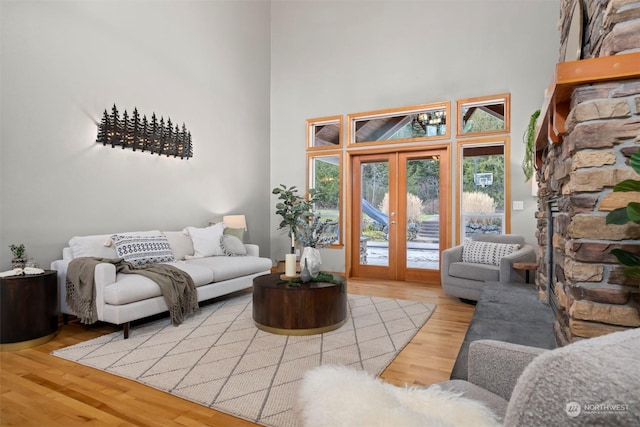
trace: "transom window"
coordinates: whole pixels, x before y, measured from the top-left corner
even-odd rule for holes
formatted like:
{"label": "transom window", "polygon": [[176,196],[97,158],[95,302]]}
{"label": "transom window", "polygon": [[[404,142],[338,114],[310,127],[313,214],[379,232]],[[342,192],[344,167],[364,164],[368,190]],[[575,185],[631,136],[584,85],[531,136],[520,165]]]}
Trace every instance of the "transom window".
{"label": "transom window", "polygon": [[392,143],[422,141],[433,139],[445,139],[449,137],[450,131],[449,119],[450,103],[444,101],[443,103],[427,104],[391,109],[352,114],[348,115],[349,131],[349,145],[384,143]]}
{"label": "transom window", "polygon": [[311,150],[322,149],[338,149],[342,147],[342,116],[329,116],[331,117],[326,117],[307,120],[307,149]]}
{"label": "transom window", "polygon": [[473,136],[486,134],[509,133],[510,117],[510,93],[496,95],[479,97],[462,99],[457,101],[457,136]]}

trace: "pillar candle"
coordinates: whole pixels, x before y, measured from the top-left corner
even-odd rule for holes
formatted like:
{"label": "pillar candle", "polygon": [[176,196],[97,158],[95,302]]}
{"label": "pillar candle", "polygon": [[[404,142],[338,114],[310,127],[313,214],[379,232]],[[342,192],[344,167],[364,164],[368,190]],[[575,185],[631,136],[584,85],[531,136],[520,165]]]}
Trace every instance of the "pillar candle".
{"label": "pillar candle", "polygon": [[286,254],[285,257],[285,275],[289,277],[292,277],[296,275],[296,255],[294,254]]}

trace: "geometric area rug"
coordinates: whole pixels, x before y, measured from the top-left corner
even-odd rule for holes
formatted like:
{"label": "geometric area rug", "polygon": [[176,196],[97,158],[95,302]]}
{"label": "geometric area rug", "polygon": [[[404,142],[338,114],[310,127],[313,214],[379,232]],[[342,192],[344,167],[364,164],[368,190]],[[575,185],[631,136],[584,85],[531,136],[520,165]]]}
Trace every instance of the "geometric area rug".
{"label": "geometric area rug", "polygon": [[197,403],[265,426],[294,427],[295,423],[292,406],[298,384],[307,369],[326,364],[345,365],[378,376],[415,335],[435,310],[435,304],[352,294],[348,295],[349,316],[343,327],[327,333],[307,336],[275,335],[256,328],[252,318],[252,294],[248,293],[203,306],[179,326],[171,325],[169,317],[137,326],[131,330],[130,338],[124,341],[122,330],[56,351],[52,355],[132,380]]}

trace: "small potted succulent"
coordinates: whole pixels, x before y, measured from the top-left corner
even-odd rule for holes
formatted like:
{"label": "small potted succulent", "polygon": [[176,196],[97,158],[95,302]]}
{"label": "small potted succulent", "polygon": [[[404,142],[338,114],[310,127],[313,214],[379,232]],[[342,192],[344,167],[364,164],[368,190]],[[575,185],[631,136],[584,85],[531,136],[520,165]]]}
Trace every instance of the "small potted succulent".
{"label": "small potted succulent", "polygon": [[13,256],[12,263],[12,268],[24,268],[26,262],[25,251],[25,245],[23,244],[16,245],[12,243],[9,247],[11,251]]}

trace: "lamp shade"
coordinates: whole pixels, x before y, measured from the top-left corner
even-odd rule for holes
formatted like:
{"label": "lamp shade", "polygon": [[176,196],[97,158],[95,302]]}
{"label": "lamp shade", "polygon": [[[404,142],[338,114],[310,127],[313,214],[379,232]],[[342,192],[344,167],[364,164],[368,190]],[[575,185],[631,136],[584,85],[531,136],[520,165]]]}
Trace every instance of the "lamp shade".
{"label": "lamp shade", "polygon": [[246,219],[245,215],[224,215],[223,218],[223,222],[227,227],[232,228],[241,228],[247,231]]}

